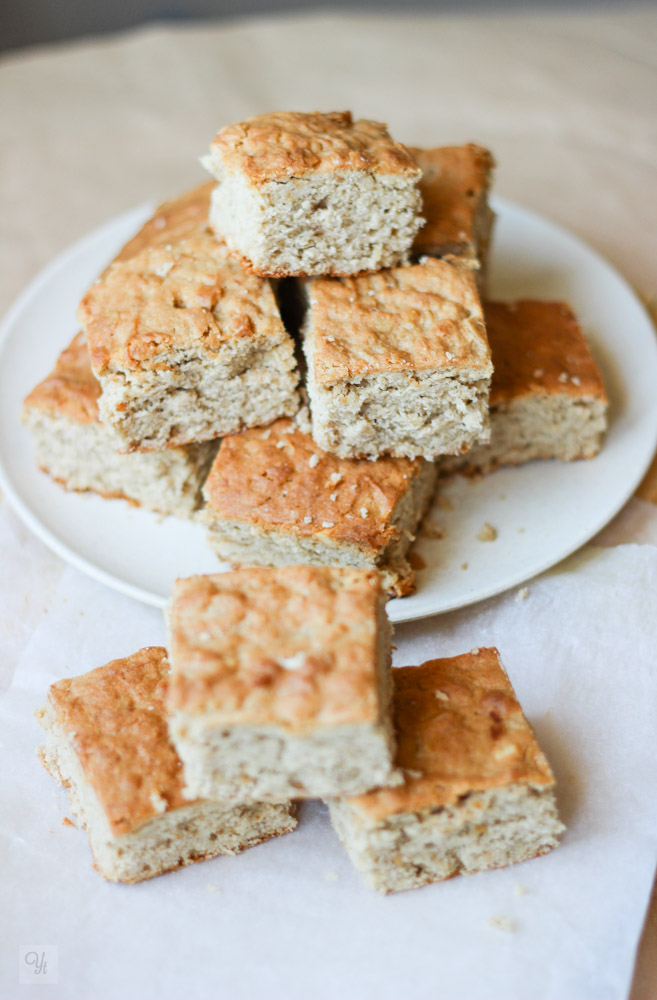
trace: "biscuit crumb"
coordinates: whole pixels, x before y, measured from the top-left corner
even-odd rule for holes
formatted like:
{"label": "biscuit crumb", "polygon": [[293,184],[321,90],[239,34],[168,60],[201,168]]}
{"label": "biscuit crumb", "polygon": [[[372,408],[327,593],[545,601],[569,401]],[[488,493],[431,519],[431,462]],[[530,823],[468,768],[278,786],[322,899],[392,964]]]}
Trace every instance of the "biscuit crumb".
{"label": "biscuit crumb", "polygon": [[368,512],[367,508],[361,506],[360,510],[360,514],[362,518],[366,518],[368,516]]}
{"label": "biscuit crumb", "polygon": [[411,552],[408,557],[408,561],[410,565],[413,570],[420,570],[425,569],[427,564],[424,560],[419,554],[415,552]]}
{"label": "biscuit crumb", "polygon": [[325,528],[332,528],[334,525],[334,521],[325,520],[323,521],[322,522],[322,527]]}
{"label": "biscuit crumb", "polygon": [[444,539],[446,533],[443,527],[431,522],[428,522],[422,526],[420,533],[421,536],[432,540]]}
{"label": "biscuit crumb", "polygon": [[440,690],[436,690],[434,693],[436,698],[443,701],[449,701],[449,697],[444,691]]}
{"label": "biscuit crumb", "polygon": [[68,817],[64,816],[62,820],[62,825],[67,827],[76,828],[76,824]]}
{"label": "biscuit crumb", "polygon": [[404,768],[403,770],[405,775],[412,779],[419,779],[423,777],[423,772],[419,770],[411,769]]}
{"label": "biscuit crumb", "polygon": [[306,515],[303,520],[305,524],[309,524],[312,523],[312,516],[308,515]]}
{"label": "biscuit crumb", "polygon": [[331,485],[336,485],[343,479],[343,474],[339,472],[332,472],[329,478]]}
{"label": "biscuit crumb", "polygon": [[313,453],[308,460],[308,464],[310,468],[314,468],[318,465],[319,461],[319,456],[315,453]]}
{"label": "biscuit crumb", "polygon": [[515,600],[517,603],[526,600],[529,594],[529,590],[526,586],[518,590],[515,596]]}
{"label": "biscuit crumb", "polygon": [[329,871],[324,874],[325,881],[329,882],[333,882],[338,881],[340,877],[338,871]]}
{"label": "biscuit crumb", "polygon": [[276,449],[281,449],[285,447],[286,443],[287,442],[279,440],[276,444]]}
{"label": "biscuit crumb", "polygon": [[561,383],[565,383],[568,382],[569,378],[568,374],[565,372],[561,372],[558,377],[558,381]]}
{"label": "biscuit crumb", "polygon": [[540,378],[544,376],[544,370],[540,368],[536,368],[538,369],[535,369],[533,374],[534,378]]}
{"label": "biscuit crumb", "polygon": [[516,883],[514,886],[514,895],[520,897],[526,895],[529,891],[528,887],[521,883]]}
{"label": "biscuit crumb", "polygon": [[496,915],[489,918],[487,922],[489,926],[508,933],[512,933],[515,929],[515,923],[509,918],[502,915]]}
{"label": "biscuit crumb", "polygon": [[330,500],[333,502],[337,501],[336,500],[338,495],[337,492],[334,492],[330,494]]}
{"label": "biscuit crumb", "polygon": [[489,522],[485,522],[477,535],[477,539],[483,542],[488,542],[496,540],[498,536],[497,530]]}
{"label": "biscuit crumb", "polygon": [[571,376],[571,381],[575,386],[579,386],[581,385],[581,381],[580,377],[579,377],[575,375]]}
{"label": "biscuit crumb", "polygon": [[446,497],[439,494],[434,501],[436,506],[443,510],[452,510],[453,506],[452,502]]}
{"label": "biscuit crumb", "polygon": [[468,564],[469,563],[465,562],[460,565],[461,570],[467,570],[468,568]]}
{"label": "biscuit crumb", "polygon": [[261,435],[261,439],[265,440],[269,439],[269,438],[271,434],[271,430],[272,429],[268,428]]}

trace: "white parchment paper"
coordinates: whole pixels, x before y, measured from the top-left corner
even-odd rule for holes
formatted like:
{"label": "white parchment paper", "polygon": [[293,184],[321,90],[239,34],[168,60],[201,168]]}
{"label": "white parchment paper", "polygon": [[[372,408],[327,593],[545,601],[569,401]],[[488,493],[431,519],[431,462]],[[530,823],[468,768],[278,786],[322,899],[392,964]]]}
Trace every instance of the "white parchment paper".
{"label": "white parchment paper", "polygon": [[517,591],[466,610],[397,629],[397,666],[490,644],[498,645],[522,703],[558,775],[560,809],[568,828],[561,847],[550,855],[506,870],[458,879],[385,899],[364,888],[332,831],[325,808],[316,802],[303,807],[298,831],[233,858],[221,858],[133,887],[108,885],[92,870],[85,833],[61,823],[70,812],[67,797],[38,765],[34,750],[41,736],[32,711],[42,703],[48,684],[164,639],[161,615],[84,578],[75,569],[64,569],[33,632],[20,652],[13,682],[0,707],[5,778],[2,804],[1,885],[13,908],[3,935],[2,996],[24,995],[28,987],[16,985],[20,946],[46,944],[58,948],[58,982],[50,987],[49,997],[223,997],[233,1000],[332,998],[489,998],[618,999],[626,995],[657,856],[657,801],[653,793],[657,758],[654,594],[657,590],[657,547],[625,545],[609,549],[591,547],[531,584],[523,600]]}

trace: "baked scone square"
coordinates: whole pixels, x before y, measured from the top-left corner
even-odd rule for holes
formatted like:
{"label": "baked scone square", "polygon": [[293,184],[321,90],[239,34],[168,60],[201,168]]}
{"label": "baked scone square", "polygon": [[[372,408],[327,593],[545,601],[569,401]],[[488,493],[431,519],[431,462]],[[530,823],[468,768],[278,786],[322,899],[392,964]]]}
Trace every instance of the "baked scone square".
{"label": "baked scone square", "polygon": [[476,442],[489,440],[488,397],[492,366],[481,304],[472,270],[444,260],[425,258],[422,263],[355,278],[315,279],[307,283],[308,308],[304,322],[304,350],[308,366],[307,385],[311,408],[314,438],[323,449],[344,458],[377,457],[383,454],[431,459],[442,454],[459,454]]}
{"label": "baked scone square", "polygon": [[382,458],[375,461],[364,459],[341,459],[322,450],[296,420],[280,419],[265,429],[252,429],[223,438],[204,487],[206,506],[201,517],[207,523],[209,543],[221,558],[235,564],[276,566],[300,564],[340,565],[378,569],[382,575],[384,589],[391,596],[401,596],[414,590],[414,573],[406,557],[432,497],[436,475],[435,465],[422,459]]}
{"label": "baked scone square", "polygon": [[495,371],[491,382],[490,403],[491,436],[489,444],[474,447],[463,456],[441,460],[440,471],[464,470],[485,473],[503,465],[517,465],[537,459],[559,459],[565,461],[592,458],[599,452],[607,425],[608,400],[603,380],[580,325],[570,307],[566,303],[531,300],[520,300],[512,303],[486,302],[484,310]]}
{"label": "baked scone square", "polygon": [[203,441],[294,413],[299,404],[293,342],[283,324],[270,282],[245,272],[210,231],[202,211],[210,194],[207,186],[181,198],[181,204],[166,203],[126,247],[82,299],[78,313],[88,341],[93,370],[103,389],[98,404],[101,419],[114,431],[122,451],[149,451]]}
{"label": "baked scone square", "polygon": [[203,505],[201,490],[219,442],[207,442],[171,448],[156,452],[123,454],[118,451],[116,436],[100,422],[98,410],[100,386],[92,371],[84,335],[80,332],[59,357],[52,373],[31,391],[24,403],[23,420],[35,439],[37,461],[41,469],[70,490],[95,492],[107,498],[122,498],[160,513],[190,518]]}
{"label": "baked scone square", "polygon": [[526,720],[495,648],[480,648],[459,656],[429,661],[420,666],[393,669],[395,724],[398,744],[397,761],[406,779],[402,787],[374,790],[365,795],[329,802],[332,822],[344,846],[369,887],[385,893],[414,888],[451,877],[501,867],[542,855],[554,848],[564,827],[557,814],[554,776]]}
{"label": "baked scone square", "polygon": [[228,573],[177,580],[168,613],[169,643],[172,672],[168,703],[171,735],[184,764],[189,795],[237,801],[325,797],[380,786],[399,779],[392,763],[394,747],[390,717],[390,632],[379,575],[374,571],[328,567],[293,566],[275,569],[245,568]]}
{"label": "baked scone square", "polygon": [[294,829],[296,822],[292,803],[248,803],[236,807],[219,801],[191,801],[183,795],[184,780],[181,762],[170,740],[164,708],[169,669],[165,648],[147,647],[124,659],[115,660],[84,675],[52,684],[46,707],[36,714],[46,733],[46,743],[38,750],[42,763],[57,781],[68,787],[73,811],[87,831],[97,871],[109,881],[136,882],[221,854],[233,854]]}
{"label": "baked scone square", "polygon": [[215,231],[240,258],[245,267],[257,274],[280,277],[288,275],[353,274],[395,265],[404,259],[422,222],[418,181],[422,173],[405,147],[391,139],[384,124],[365,120],[354,121],[350,113],[307,113],[281,112],[257,116],[220,129],[202,163],[220,181],[212,196],[210,222]]}
{"label": "baked scone square", "polygon": [[484,288],[487,269],[487,257],[494,216],[487,200],[495,162],[491,152],[480,146],[469,143],[458,146],[447,146],[428,149],[410,148],[411,153],[423,172],[420,184],[425,222],[415,238],[413,252],[416,256],[456,257],[469,263],[477,269],[475,274],[480,290]]}

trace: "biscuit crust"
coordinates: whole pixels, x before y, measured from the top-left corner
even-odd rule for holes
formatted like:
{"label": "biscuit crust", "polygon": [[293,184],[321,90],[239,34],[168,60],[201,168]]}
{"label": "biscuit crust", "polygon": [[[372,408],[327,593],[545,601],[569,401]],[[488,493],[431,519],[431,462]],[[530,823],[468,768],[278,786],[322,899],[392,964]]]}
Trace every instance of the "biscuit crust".
{"label": "biscuit crust", "polygon": [[458,803],[463,796],[513,785],[525,785],[537,789],[550,788],[555,782],[551,769],[525,717],[495,647],[478,649],[459,656],[429,661],[418,667],[399,668],[393,671],[394,693],[393,702],[398,745],[397,763],[405,773],[405,784],[399,787],[376,790],[348,800],[349,805],[366,823],[377,823],[397,814],[416,813]]}
{"label": "biscuit crust", "polygon": [[380,708],[377,687],[377,616],[382,597],[380,577],[376,571],[329,567],[292,566],[275,569],[247,568],[221,574],[193,577],[176,581],[168,617],[172,671],[168,700],[169,712],[212,714],[213,721],[229,724],[272,725],[298,733],[322,727],[379,720]]}
{"label": "biscuit crust", "polygon": [[492,154],[483,147],[470,143],[459,146],[449,146],[430,149],[410,148],[410,152],[422,170],[422,177],[419,185],[423,202],[424,225],[415,238],[413,253],[441,256],[452,254],[472,259],[479,258],[484,250],[490,226],[490,211],[487,206],[487,197],[495,164]]}
{"label": "biscuit crust", "polygon": [[147,647],[126,658],[114,660],[86,674],[54,683],[49,690],[49,702],[55,713],[58,726],[67,736],[80,762],[86,780],[96,794],[114,834],[125,834],[133,831],[166,809],[175,809],[190,804],[182,795],[184,785],[182,764],[169,737],[164,709],[169,670],[166,650],[162,647]]}
{"label": "biscuit crust", "polygon": [[228,173],[241,172],[252,186],[299,177],[312,172],[327,172],[374,171],[380,174],[394,174],[419,178],[421,171],[406,148],[392,140],[384,124],[363,119],[354,121],[350,112],[312,113],[276,112],[258,116],[221,128],[211,146],[211,154],[219,158]]}
{"label": "biscuit crust", "polygon": [[309,306],[306,335],[312,342],[312,375],[318,385],[328,387],[343,381],[381,373],[443,370],[447,373],[466,370],[480,377],[490,376],[492,368],[482,309],[472,271],[442,260],[428,259],[421,264],[391,269],[377,274],[337,280],[316,279],[308,284]]}
{"label": "biscuit crust", "polygon": [[319,534],[335,542],[353,544],[373,553],[388,544],[396,533],[391,518],[394,509],[409,487],[409,480],[418,475],[423,463],[421,459],[383,458],[376,461],[340,459],[322,450],[310,435],[299,430],[291,419],[280,419],[265,429],[252,429],[223,439],[204,488],[210,514],[248,522],[264,528],[283,530],[291,534],[308,537]]}

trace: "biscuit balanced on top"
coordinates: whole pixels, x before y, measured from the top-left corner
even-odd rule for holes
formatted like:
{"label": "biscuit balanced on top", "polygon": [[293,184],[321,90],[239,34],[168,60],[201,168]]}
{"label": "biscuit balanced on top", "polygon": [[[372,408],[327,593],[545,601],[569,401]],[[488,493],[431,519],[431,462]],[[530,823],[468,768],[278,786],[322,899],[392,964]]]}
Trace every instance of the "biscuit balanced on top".
{"label": "biscuit balanced on top", "polygon": [[307,381],[314,438],[322,448],[343,458],[374,457],[385,454],[432,459],[442,454],[460,454],[476,442],[489,440],[488,399],[492,365],[480,299],[472,269],[441,260],[424,257],[421,263],[354,278],[329,279],[319,278],[305,282],[309,302],[303,329],[303,347],[308,366]]}
{"label": "biscuit balanced on top", "polygon": [[172,670],[168,701],[170,732],[184,764],[189,795],[233,801],[266,801],[351,794],[399,780],[392,763],[394,745],[390,718],[391,668],[390,627],[386,618],[384,596],[377,571],[331,567],[292,566],[277,569],[247,568],[228,573],[179,579],[174,587],[168,618]]}
{"label": "biscuit balanced on top", "polygon": [[404,259],[421,224],[421,200],[418,188],[421,171],[405,147],[391,139],[384,124],[365,120],[353,120],[350,112],[318,113],[277,112],[258,116],[220,129],[202,163],[220,181],[212,196],[210,225],[249,270],[264,276],[348,275],[397,265]]}
{"label": "biscuit balanced on top", "polygon": [[206,227],[210,186],[206,185],[161,207],[84,296],[77,313],[87,336],[92,367],[102,389],[98,403],[101,420],[114,431],[121,451],[153,451],[207,440],[295,413],[299,405],[294,345],[283,324],[271,283],[245,271]]}

